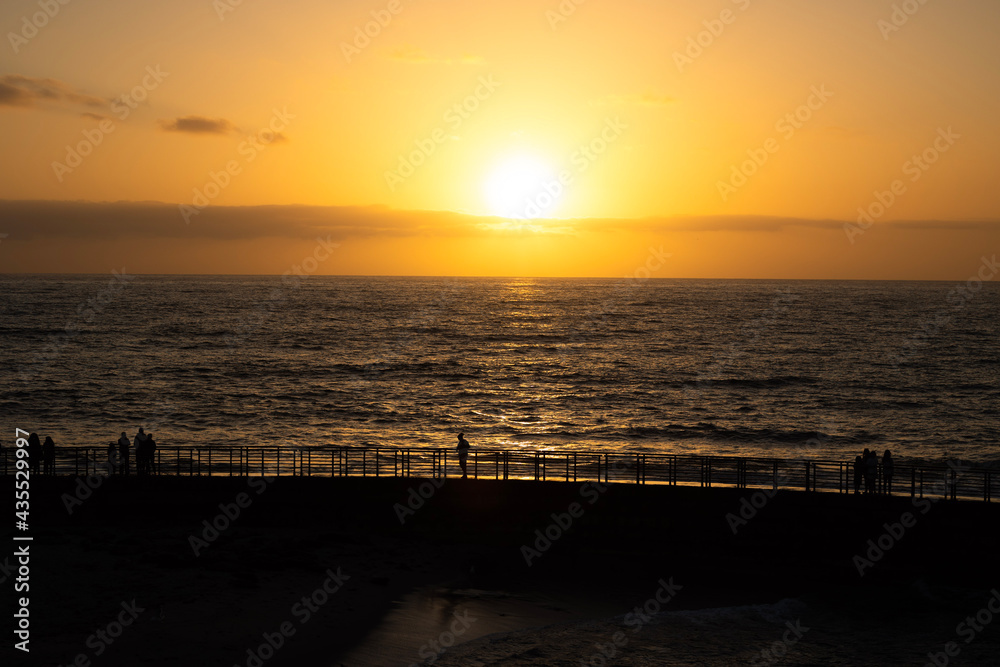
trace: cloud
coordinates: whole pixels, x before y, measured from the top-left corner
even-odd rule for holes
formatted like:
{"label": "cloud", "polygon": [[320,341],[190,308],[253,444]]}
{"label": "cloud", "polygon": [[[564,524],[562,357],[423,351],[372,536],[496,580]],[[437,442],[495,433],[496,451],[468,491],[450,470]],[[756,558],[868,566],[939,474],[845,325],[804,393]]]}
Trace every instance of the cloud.
{"label": "cloud", "polygon": [[[157,202],[104,202],[0,200],[0,219],[4,220],[4,231],[17,239],[62,238],[110,240],[129,238],[161,238],[239,240],[271,238],[308,239],[329,235],[336,239],[394,237],[448,238],[544,233],[569,235],[623,231],[662,234],[718,232],[723,231],[773,233],[795,227],[841,233],[845,221],[767,216],[676,216],[635,219],[572,219],[517,221],[445,211],[404,211],[381,206],[314,206],[292,205],[253,206],[207,206],[186,225],[176,204]],[[1000,234],[1000,220],[926,221],[879,222],[885,228],[924,232],[946,230]]]}
{"label": "cloud", "polygon": [[240,131],[230,120],[222,118],[215,119],[194,115],[167,120],[163,119],[158,121],[162,129],[166,131],[199,134],[219,134],[224,135]]}
{"label": "cloud", "polygon": [[26,107],[42,106],[103,108],[110,104],[110,100],[87,94],[73,89],[70,85],[56,79],[29,77],[13,74],[0,76],[0,105]]}
{"label": "cloud", "polygon": [[485,60],[481,57],[467,54],[457,58],[448,58],[437,56],[433,56],[421,49],[410,45],[406,45],[391,52],[390,59],[415,64],[445,64],[450,65],[454,64],[467,65],[485,64]]}
{"label": "cloud", "polygon": [[98,121],[106,120],[108,116],[100,114],[89,112],[84,112],[79,115],[82,117]]}
{"label": "cloud", "polygon": [[594,101],[594,105],[611,105],[615,106],[628,105],[653,106],[662,106],[670,104],[676,101],[675,97],[649,92],[638,94],[609,95]]}

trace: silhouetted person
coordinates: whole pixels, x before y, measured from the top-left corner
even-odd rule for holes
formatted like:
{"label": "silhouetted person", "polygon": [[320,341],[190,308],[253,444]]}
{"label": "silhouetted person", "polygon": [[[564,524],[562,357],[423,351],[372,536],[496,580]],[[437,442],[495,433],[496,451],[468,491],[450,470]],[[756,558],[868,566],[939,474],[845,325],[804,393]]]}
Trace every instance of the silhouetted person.
{"label": "silhouetted person", "polygon": [[146,475],[150,473],[152,465],[152,450],[156,447],[152,439],[152,434],[144,434],[145,438],[136,444],[136,465],[138,474]]}
{"label": "silhouetted person", "polygon": [[[137,434],[135,440],[134,451],[136,475],[144,475],[146,472],[146,457],[148,442],[148,436],[144,437],[140,439]],[[141,433],[145,436],[147,434]]]}
{"label": "silhouetted person", "polygon": [[467,478],[467,466],[468,452],[470,448],[470,445],[468,441],[464,439],[464,434],[460,433],[458,436],[458,443],[457,447],[459,456],[459,462],[463,473],[462,477],[463,479]]}
{"label": "silhouetted person", "polygon": [[885,493],[891,495],[892,491],[892,481],[894,473],[894,464],[890,450],[886,449],[882,458],[882,477],[883,477]]}
{"label": "silhouetted person", "polygon": [[[145,444],[147,437],[142,427],[140,427],[133,441],[133,446],[135,451],[137,467],[138,465],[140,453],[145,451]],[[138,473],[138,466],[137,471]]]}
{"label": "silhouetted person", "polygon": [[128,438],[124,433],[118,442],[118,465],[119,473],[125,475],[129,475],[130,443]]}
{"label": "silhouetted person", "polygon": [[31,474],[40,474],[40,468],[42,457],[42,449],[41,442],[37,433],[31,433],[28,438],[29,470]]}
{"label": "silhouetted person", "polygon": [[862,480],[864,463],[862,456],[858,455],[855,459],[853,466],[854,474],[854,493],[859,494]]}
{"label": "silhouetted person", "polygon": [[874,494],[876,491],[876,482],[878,458],[874,452],[870,452],[866,449],[866,455],[864,461],[864,477],[866,494]]}
{"label": "silhouetted person", "polygon": [[156,471],[155,466],[155,460],[156,444],[152,433],[147,434],[146,451],[146,474],[155,474]]}
{"label": "silhouetted person", "polygon": [[47,436],[42,446],[43,472],[47,475],[54,475],[55,447],[53,439],[49,436]]}

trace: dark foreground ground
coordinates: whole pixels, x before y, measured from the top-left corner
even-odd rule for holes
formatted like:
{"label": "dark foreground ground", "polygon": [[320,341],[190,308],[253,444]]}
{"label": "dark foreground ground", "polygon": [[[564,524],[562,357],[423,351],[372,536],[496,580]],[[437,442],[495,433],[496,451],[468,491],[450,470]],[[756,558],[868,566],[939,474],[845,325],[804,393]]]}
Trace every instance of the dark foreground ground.
{"label": "dark foreground ground", "polygon": [[[628,611],[618,600],[634,599],[637,606],[654,597],[662,582],[679,586],[669,604],[671,610],[729,607],[823,597],[827,614],[863,617],[862,624],[897,628],[901,617],[928,639],[893,664],[924,664],[951,639],[963,649],[950,664],[1000,664],[998,623],[983,625],[968,645],[955,631],[964,616],[941,612],[941,605],[975,614],[1000,584],[1000,504],[780,492],[771,497],[756,491],[546,482],[447,480],[439,489],[427,480],[282,478],[271,481],[233,478],[133,478],[107,480],[86,499],[66,505],[79,487],[76,477],[31,480],[31,654],[27,657],[12,648],[13,544],[7,532],[0,563],[7,608],[0,664],[73,665],[336,665],[347,658],[398,599],[432,585],[460,590],[549,593],[597,618]],[[515,659],[442,661],[451,664],[578,664],[581,659],[528,651]],[[844,645],[845,664],[863,664],[864,647]],[[13,479],[2,479],[0,493],[13,505]],[[733,664],[769,664],[745,652]],[[281,648],[258,650],[268,636]],[[876,628],[858,641],[880,641]],[[623,664],[648,664],[617,655]]]}

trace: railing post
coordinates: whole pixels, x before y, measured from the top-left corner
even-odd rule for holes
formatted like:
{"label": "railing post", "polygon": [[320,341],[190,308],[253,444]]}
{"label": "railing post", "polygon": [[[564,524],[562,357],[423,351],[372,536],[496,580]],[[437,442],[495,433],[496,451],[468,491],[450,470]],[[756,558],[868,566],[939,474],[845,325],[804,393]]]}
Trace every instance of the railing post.
{"label": "railing post", "polygon": [[609,472],[610,468],[609,461],[609,455],[605,453],[605,483],[609,483]]}
{"label": "railing post", "polygon": [[776,491],[778,487],[778,465],[777,461],[774,461],[773,464],[772,489]]}

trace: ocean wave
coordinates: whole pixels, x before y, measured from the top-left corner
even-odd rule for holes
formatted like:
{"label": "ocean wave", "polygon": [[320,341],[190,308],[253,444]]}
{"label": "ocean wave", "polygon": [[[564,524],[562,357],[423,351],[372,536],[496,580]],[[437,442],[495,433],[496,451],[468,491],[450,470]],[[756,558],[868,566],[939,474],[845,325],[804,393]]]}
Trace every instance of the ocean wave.
{"label": "ocean wave", "polygon": [[805,442],[814,439],[819,442],[828,444],[853,443],[866,439],[877,439],[877,436],[861,436],[837,435],[816,431],[794,430],[785,430],[770,428],[728,428],[709,423],[700,423],[694,426],[680,425],[671,425],[658,427],[630,425],[625,428],[628,436],[639,438],[656,438],[668,440],[704,439],[724,442],[735,442],[758,443],[764,442],[793,443]]}
{"label": "ocean wave", "polygon": [[799,385],[813,385],[822,382],[817,378],[806,376],[778,376],[765,378],[720,378],[685,380],[679,382],[669,383],[675,386],[688,387],[725,387],[772,388]]}

